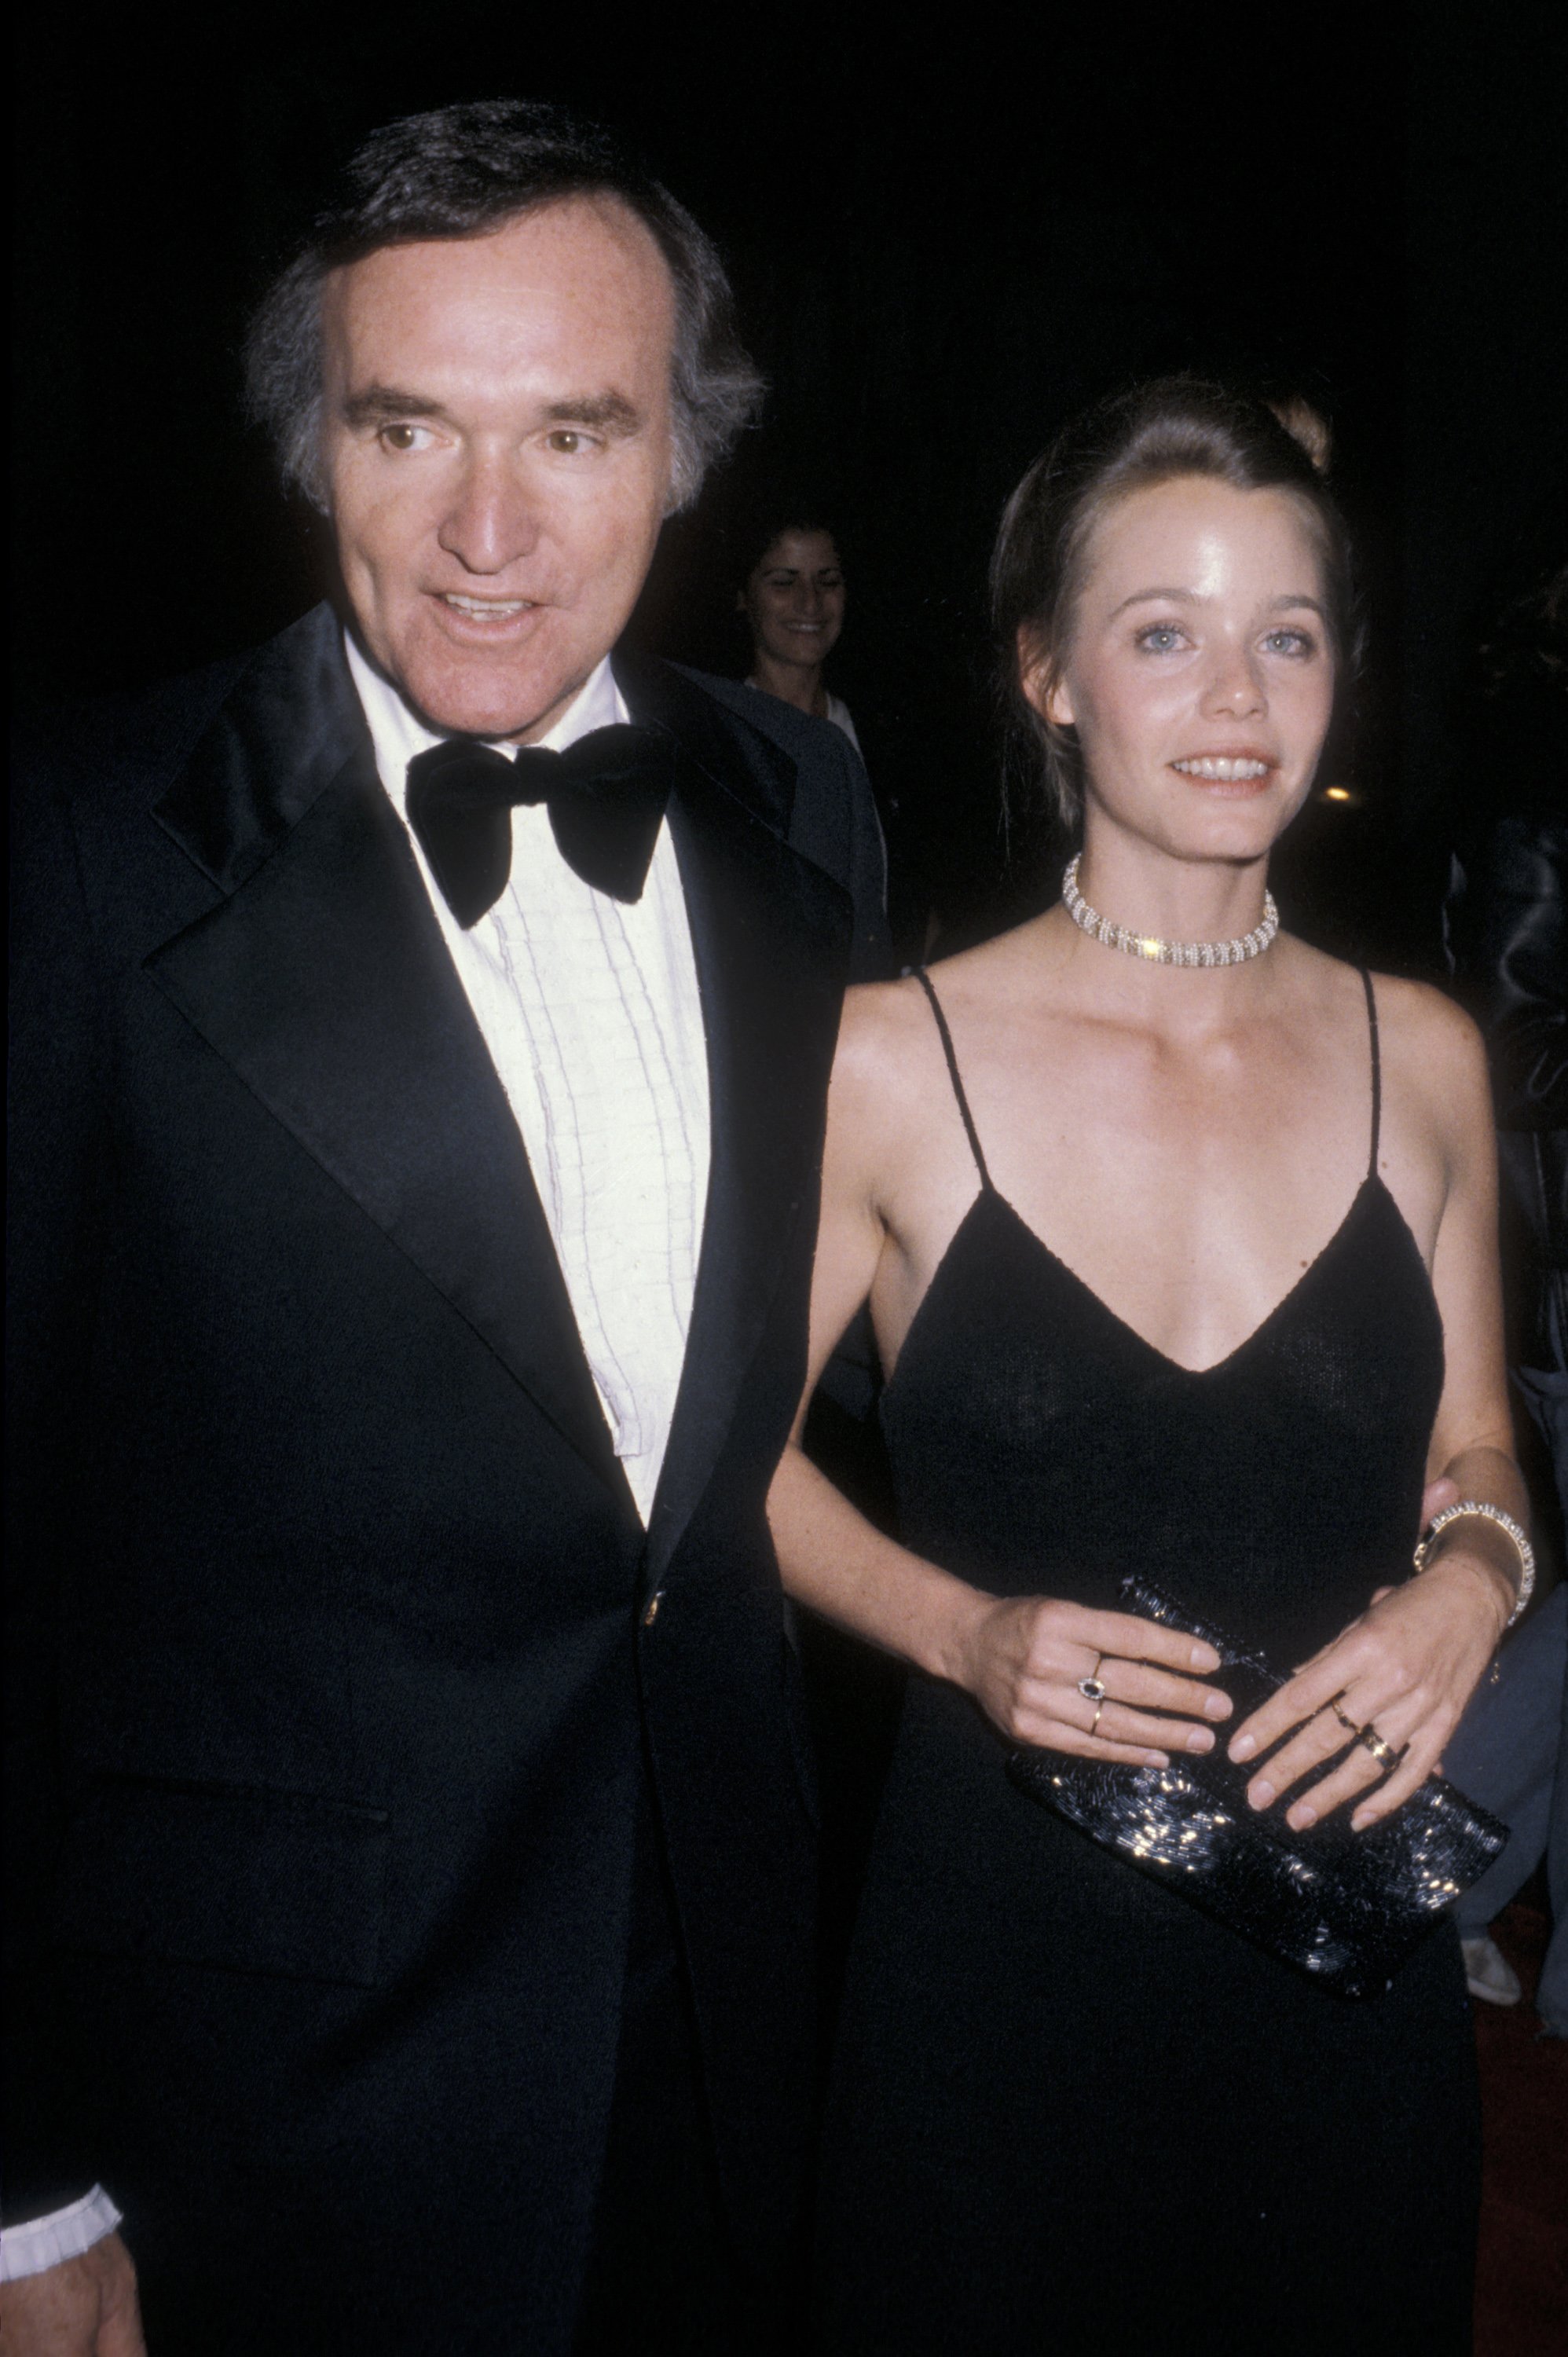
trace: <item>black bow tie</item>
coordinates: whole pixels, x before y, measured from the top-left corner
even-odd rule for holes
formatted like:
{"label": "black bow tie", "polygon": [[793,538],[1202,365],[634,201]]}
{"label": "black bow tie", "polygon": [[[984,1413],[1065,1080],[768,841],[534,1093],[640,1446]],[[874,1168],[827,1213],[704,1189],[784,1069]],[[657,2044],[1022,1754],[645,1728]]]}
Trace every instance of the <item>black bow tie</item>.
{"label": "black bow tie", "polygon": [[584,881],[624,902],[636,902],[643,890],[670,790],[672,764],[671,742],[660,730],[619,724],[588,733],[564,752],[523,747],[514,759],[467,739],[453,738],[414,757],[407,766],[407,817],[446,900],[461,927],[468,930],[495,904],[507,886],[510,867],[512,805],[547,803],[553,832],[563,856]]}

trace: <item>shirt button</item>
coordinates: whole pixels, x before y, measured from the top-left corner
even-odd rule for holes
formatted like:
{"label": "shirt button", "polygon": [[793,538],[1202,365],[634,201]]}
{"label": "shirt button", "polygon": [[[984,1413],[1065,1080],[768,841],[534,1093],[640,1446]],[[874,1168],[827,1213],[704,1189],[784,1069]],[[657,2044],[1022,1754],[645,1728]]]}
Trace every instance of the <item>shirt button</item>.
{"label": "shirt button", "polygon": [[646,1629],[651,1628],[658,1617],[662,1598],[662,1590],[654,1593],[650,1598],[641,1616],[642,1626]]}

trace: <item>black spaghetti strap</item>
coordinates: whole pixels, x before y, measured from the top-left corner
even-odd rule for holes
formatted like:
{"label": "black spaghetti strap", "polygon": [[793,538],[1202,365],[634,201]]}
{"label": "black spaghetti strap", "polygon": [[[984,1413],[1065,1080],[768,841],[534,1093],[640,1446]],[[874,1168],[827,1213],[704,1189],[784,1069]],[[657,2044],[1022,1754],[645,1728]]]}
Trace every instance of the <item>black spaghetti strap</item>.
{"label": "black spaghetti strap", "polygon": [[1366,996],[1369,1032],[1371,1090],[1371,1130],[1369,1179],[1377,1177],[1380,1142],[1381,1082],[1378,1016],[1373,985],[1369,971],[1364,967],[1359,969]]}
{"label": "black spaghetti strap", "polygon": [[928,998],[939,1030],[955,1097],[974,1157],[983,1187],[988,1193],[993,1191],[977,1132],[961,1082],[950,1034],[940,1003],[926,970],[918,966],[914,972]]}

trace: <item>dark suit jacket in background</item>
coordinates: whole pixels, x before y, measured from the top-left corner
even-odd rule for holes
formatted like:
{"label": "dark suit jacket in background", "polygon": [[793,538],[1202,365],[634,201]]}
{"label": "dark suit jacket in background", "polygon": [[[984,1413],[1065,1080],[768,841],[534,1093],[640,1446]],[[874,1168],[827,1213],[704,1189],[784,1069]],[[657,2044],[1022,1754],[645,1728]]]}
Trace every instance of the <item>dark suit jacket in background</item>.
{"label": "dark suit jacket in background", "polygon": [[153,2350],[549,2352],[567,2348],[594,2208],[615,2061],[641,1750],[645,1749],[685,1952],[728,2216],[748,2265],[777,2276],[798,2213],[811,2077],[812,1853],[794,1693],[762,1502],[801,1382],[824,1094],[845,978],[882,971],[877,839],[863,778],[837,731],[789,715],[788,747],[673,670],[617,656],[634,716],[667,726],[680,748],[671,812],[707,1028],[712,1175],[687,1359],[667,1459],[646,1538],[614,1457],[523,1148],[374,760],[331,612],[322,608],[255,654],[129,705],[52,745],[21,811],[14,1083],[11,1994],[5,2198],[15,2217],[108,2185],[142,2270]]}

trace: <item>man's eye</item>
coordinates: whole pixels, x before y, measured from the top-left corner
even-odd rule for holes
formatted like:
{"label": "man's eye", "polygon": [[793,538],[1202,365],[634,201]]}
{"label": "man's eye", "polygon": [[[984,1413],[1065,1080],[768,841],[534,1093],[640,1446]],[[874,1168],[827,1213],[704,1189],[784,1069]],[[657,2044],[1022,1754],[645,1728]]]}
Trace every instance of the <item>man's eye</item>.
{"label": "man's eye", "polygon": [[588,437],[579,429],[559,428],[553,431],[547,438],[550,448],[564,455],[575,455],[588,446]]}
{"label": "man's eye", "polygon": [[407,452],[422,447],[421,438],[428,430],[411,423],[398,422],[386,425],[381,429],[380,437],[384,447],[396,452]]}

